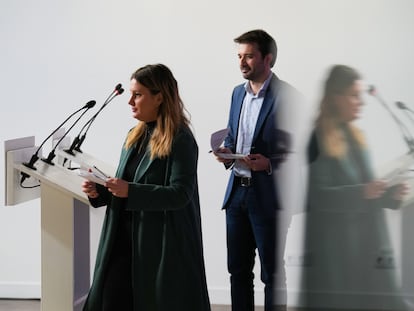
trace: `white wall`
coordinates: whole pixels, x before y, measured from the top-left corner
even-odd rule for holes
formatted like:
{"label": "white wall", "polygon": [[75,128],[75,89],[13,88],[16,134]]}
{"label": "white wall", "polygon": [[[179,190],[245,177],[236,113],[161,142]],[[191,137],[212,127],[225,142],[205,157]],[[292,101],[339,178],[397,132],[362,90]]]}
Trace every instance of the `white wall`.
{"label": "white wall", "polygon": [[[161,0],[142,1],[126,0],[109,1],[87,0],[62,1],[48,0],[2,0],[0,4],[0,84],[2,92],[0,141],[34,134],[38,145],[68,115],[88,101],[94,98],[100,105],[116,84],[120,81],[128,91],[130,74],[140,66],[150,63],[161,62],[170,67],[178,80],[182,96],[191,115],[200,150],[199,165],[199,178],[208,284],[212,303],[229,303],[224,214],[220,209],[228,175],[208,152],[210,132],[226,126],[230,95],[233,86],[241,81],[233,38],[245,31],[255,28],[263,28],[273,35],[278,42],[279,54],[275,69],[280,78],[288,81],[302,91],[311,104],[306,108],[311,118],[326,70],[332,63],[344,63],[358,68],[369,81],[377,86],[384,97],[391,102],[398,100],[414,105],[414,95],[412,88],[414,44],[413,39],[414,22],[412,15],[414,4],[411,0],[260,0],[256,1],[236,0],[221,1]],[[40,229],[39,200],[16,206],[0,208],[0,297],[37,297],[40,292]],[[115,165],[118,160],[120,146],[128,129],[134,124],[125,94],[110,104],[95,122],[83,147],[85,151]],[[379,166],[404,152],[405,148],[392,122],[375,101],[369,101],[363,124],[374,146],[375,164]],[[102,211],[92,211],[92,244],[97,244]],[[300,243],[300,220],[291,231],[288,248],[295,249]],[[411,279],[406,290],[414,292],[413,283]],[[4,165],[1,165],[0,176],[4,176]],[[4,180],[0,178],[0,188],[4,189]],[[0,206],[5,199],[1,191]],[[4,157],[1,151],[0,158],[4,164]],[[295,280],[295,271],[289,271]]]}

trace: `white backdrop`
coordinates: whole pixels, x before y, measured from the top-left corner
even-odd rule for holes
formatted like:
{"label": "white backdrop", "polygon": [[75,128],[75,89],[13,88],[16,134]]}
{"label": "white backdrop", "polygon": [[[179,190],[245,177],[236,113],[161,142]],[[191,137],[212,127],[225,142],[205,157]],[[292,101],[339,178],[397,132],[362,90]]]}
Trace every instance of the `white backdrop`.
{"label": "white backdrop", "polygon": [[[226,258],[224,213],[220,208],[228,175],[208,152],[211,132],[226,126],[231,89],[242,80],[238,67],[234,38],[247,30],[261,27],[273,35],[279,45],[279,54],[274,70],[283,79],[291,83],[305,95],[309,103],[306,109],[310,119],[314,113],[322,81],[329,66],[336,63],[343,63],[357,68],[369,82],[376,85],[384,98],[391,103],[397,100],[414,105],[414,93],[412,88],[414,44],[413,40],[414,22],[412,15],[414,4],[411,0],[278,0],[238,1],[162,0],[141,1],[135,0],[79,0],[67,1],[45,0],[1,0],[0,5],[0,84],[2,96],[0,119],[0,141],[34,135],[38,145],[68,115],[93,98],[99,107],[119,81],[127,91],[111,103],[94,123],[83,146],[83,150],[113,165],[117,163],[121,144],[129,128],[135,123],[127,104],[130,73],[139,67],[149,63],[163,63],[170,67],[178,81],[182,97],[190,113],[200,151],[199,164],[199,180],[208,285],[213,303],[229,303],[229,292]],[[40,293],[40,218],[39,200],[16,206],[0,208],[0,297],[37,297]],[[373,144],[376,166],[404,153],[405,147],[390,118],[375,101],[368,100],[362,124]],[[103,212],[95,209],[92,213],[92,245],[96,245]],[[293,232],[290,243],[300,243]],[[4,203],[4,192],[1,191],[0,206]],[[0,175],[4,176],[4,165],[0,165]],[[4,177],[0,182],[0,189],[4,189]],[[4,164],[4,157],[1,151],[0,158]]]}

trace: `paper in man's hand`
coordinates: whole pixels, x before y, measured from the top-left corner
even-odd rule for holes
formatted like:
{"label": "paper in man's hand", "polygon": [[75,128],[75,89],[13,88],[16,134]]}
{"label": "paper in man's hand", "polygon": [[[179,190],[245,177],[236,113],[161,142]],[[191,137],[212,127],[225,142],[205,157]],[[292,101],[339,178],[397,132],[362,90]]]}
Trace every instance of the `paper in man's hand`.
{"label": "paper in man's hand", "polygon": [[216,152],[219,150],[223,143],[229,132],[229,128],[226,128],[215,132],[211,134],[211,138],[210,142],[211,146],[211,150],[218,156],[225,159],[240,159],[245,157],[247,155],[240,154],[226,153],[222,153]]}
{"label": "paper in man's hand", "polygon": [[229,128],[226,128],[215,132],[211,134],[211,141],[210,139],[211,149],[214,153],[215,152],[220,148],[229,132]]}

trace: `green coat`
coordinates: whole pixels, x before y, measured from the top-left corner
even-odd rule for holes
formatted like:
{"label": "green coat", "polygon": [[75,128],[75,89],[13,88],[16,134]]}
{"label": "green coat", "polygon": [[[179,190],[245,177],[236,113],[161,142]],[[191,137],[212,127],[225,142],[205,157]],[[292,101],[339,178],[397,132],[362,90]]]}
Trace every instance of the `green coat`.
{"label": "green coat", "polygon": [[367,183],[375,179],[369,155],[368,149],[359,146],[355,140],[349,134],[345,135],[349,149],[353,148],[354,153],[349,151],[340,158],[336,158],[328,156],[320,149],[318,138],[315,131],[311,137],[309,148],[309,162],[308,205],[309,211],[314,212],[343,213],[365,213],[382,208],[396,209],[400,207],[400,203],[392,199],[394,187],[389,188],[385,195],[378,199],[369,200],[363,199],[363,189]]}
{"label": "green coat", "polygon": [[[209,311],[210,306],[206,282],[203,252],[197,174],[198,147],[192,134],[188,127],[180,130],[174,139],[170,156],[164,159],[155,158],[151,161],[148,149],[136,171],[134,179],[129,185],[129,193],[125,209],[133,212],[132,221],[133,258],[132,277],[133,281],[134,311]],[[107,208],[98,249],[93,281],[84,310],[96,311],[101,310],[103,283],[118,224],[122,204],[120,199],[112,196],[104,187],[97,187],[101,195],[90,203],[95,207],[107,204]],[[133,148],[127,149],[123,147],[116,176],[122,176],[128,159]]]}
{"label": "green coat", "polygon": [[[317,293],[345,293],[378,292],[382,290],[395,294],[399,292],[396,276],[392,272],[387,274],[386,280],[382,282],[376,281],[375,267],[378,257],[384,252],[392,249],[384,213],[385,209],[397,209],[401,203],[392,198],[392,192],[396,189],[390,188],[381,198],[368,200],[363,198],[363,186],[374,179],[371,164],[367,150],[360,147],[349,135],[347,142],[349,149],[353,148],[354,152],[348,152],[340,158],[328,157],[320,148],[317,136],[314,132],[309,146],[311,162],[309,168],[308,193],[308,212],[306,216],[305,250],[308,266],[304,269],[303,280],[304,291],[308,293],[305,298],[307,306],[322,307],[320,297]],[[331,294],[329,303],[331,307],[344,307],[341,295]],[[364,305],[354,301],[357,307],[362,309]],[[400,302],[396,297],[395,306],[399,306]],[[387,288],[382,287],[385,283]]]}

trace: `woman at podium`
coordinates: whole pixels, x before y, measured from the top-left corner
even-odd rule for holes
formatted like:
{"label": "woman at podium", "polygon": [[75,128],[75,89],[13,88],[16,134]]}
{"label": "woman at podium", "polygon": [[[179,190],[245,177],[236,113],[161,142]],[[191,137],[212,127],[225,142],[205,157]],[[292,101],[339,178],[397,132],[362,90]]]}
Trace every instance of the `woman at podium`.
{"label": "woman at podium", "polygon": [[86,180],[81,186],[94,207],[107,206],[97,256],[93,281],[84,307],[85,311],[111,310],[180,311],[209,311],[210,306],[206,282],[202,240],[197,174],[198,147],[190,128],[190,123],[180,96],[177,83],[172,73],[164,64],[154,64],[140,68],[132,74],[130,81],[130,90],[131,96],[129,102],[133,117],[139,122],[129,131],[124,143],[115,177],[107,179],[103,186]]}

